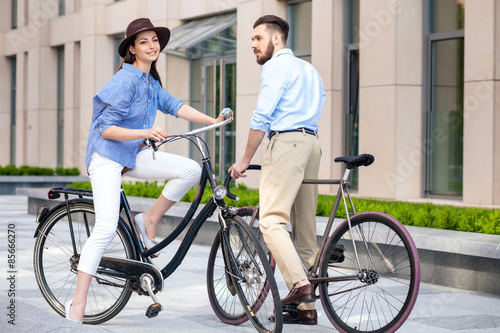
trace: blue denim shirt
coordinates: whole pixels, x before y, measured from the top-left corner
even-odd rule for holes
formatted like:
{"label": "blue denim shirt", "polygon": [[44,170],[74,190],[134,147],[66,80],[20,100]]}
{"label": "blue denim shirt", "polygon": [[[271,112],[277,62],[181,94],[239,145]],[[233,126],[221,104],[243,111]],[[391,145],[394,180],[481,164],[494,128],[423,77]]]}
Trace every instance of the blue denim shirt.
{"label": "blue denim shirt", "polygon": [[322,80],[315,68],[309,63],[294,56],[290,49],[283,49],[274,54],[272,58],[264,64],[261,74],[261,82],[257,104],[250,122],[250,128],[264,132],[289,130],[303,127],[318,132],[318,121],[321,115],[325,99],[325,94]]}
{"label": "blue denim shirt", "polygon": [[149,85],[146,74],[139,69],[132,65],[125,63],[121,69],[111,79],[93,98],[93,113],[86,151],[85,162],[88,170],[91,158],[94,152],[109,158],[125,167],[134,168],[137,154],[139,152],[142,139],[127,141],[119,141],[102,138],[102,133],[111,126],[117,126],[130,129],[151,129],[155,120],[157,110],[177,117],[177,111],[183,103],[182,99],[175,98],[160,86],[159,82],[149,75]]}

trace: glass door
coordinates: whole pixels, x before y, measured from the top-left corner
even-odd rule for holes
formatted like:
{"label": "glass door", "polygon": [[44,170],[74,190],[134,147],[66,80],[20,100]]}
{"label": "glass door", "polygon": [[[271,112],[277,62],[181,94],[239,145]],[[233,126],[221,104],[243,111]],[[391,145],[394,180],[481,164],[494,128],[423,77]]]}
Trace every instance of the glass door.
{"label": "glass door", "polygon": [[[235,57],[226,57],[215,59],[203,59],[202,64],[202,104],[201,108],[203,112],[213,117],[217,116],[223,108],[228,107],[235,111],[236,101],[236,61]],[[222,179],[226,176],[227,170],[235,161],[235,141],[236,143],[235,122],[207,133],[206,140],[212,155],[212,159],[217,175]]]}

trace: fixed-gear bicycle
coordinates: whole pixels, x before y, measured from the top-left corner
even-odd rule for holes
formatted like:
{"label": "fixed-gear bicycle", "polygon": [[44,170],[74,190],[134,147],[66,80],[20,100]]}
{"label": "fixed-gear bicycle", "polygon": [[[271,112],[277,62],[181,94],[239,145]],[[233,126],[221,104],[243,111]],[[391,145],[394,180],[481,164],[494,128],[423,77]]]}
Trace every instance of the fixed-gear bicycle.
{"label": "fixed-gear bicycle", "polygon": [[[404,226],[392,216],[379,212],[365,212],[357,213],[349,191],[349,176],[351,171],[361,166],[370,166],[375,158],[367,153],[351,157],[337,157],[334,162],[344,162],[346,169],[342,179],[304,179],[303,184],[319,184],[340,185],[313,265],[305,270],[311,283],[315,286],[316,299],[320,299],[324,310],[331,323],[341,332],[394,332],[406,321],[417,299],[420,282],[420,265],[416,247],[410,235]],[[208,279],[210,301],[215,313],[224,322],[236,325],[244,322],[243,309],[234,302],[234,296],[229,292],[230,286],[225,285],[220,260],[215,254],[219,245],[216,238],[212,246],[207,272],[218,271],[217,278]],[[262,236],[258,228],[258,207],[247,209],[248,223],[262,241]],[[341,222],[336,221],[335,217],[341,204],[348,218]],[[297,313],[297,306],[283,306],[283,312]],[[274,261],[271,254],[267,254],[274,270]],[[248,169],[260,169],[260,166],[251,165]]]}
{"label": "fixed-gear bicycle", "polygon": [[[121,211],[116,234],[104,254],[90,286],[87,304],[83,320],[83,324],[98,324],[110,320],[124,308],[133,292],[151,297],[153,302],[146,311],[146,316],[150,318],[157,316],[162,308],[155,294],[163,290],[164,282],[180,265],[205,221],[213,214],[217,214],[220,228],[218,234],[222,250],[225,273],[247,316],[258,332],[281,332],[282,324],[281,307],[280,299],[275,279],[267,257],[256,235],[232,207],[226,206],[224,197],[237,198],[224,186],[218,184],[205,141],[200,137],[200,133],[225,125],[232,120],[232,110],[225,109],[228,119],[220,123],[204,127],[179,135],[173,135],[160,142],[149,141],[148,145],[156,152],[162,144],[185,138],[193,142],[200,152],[203,169],[197,193],[189,209],[178,226],[157,245],[149,249],[145,249],[134,221],[125,192],[121,190]],[[51,307],[61,316],[65,315],[64,305],[75,293],[78,266],[81,250],[92,231],[95,221],[95,216],[91,191],[65,188],[54,188],[49,191],[49,198],[55,199],[63,195],[65,200],[53,208],[39,207],[33,260],[35,276],[42,294]],[[156,267],[150,256],[169,245],[191,224],[175,254],[163,268]],[[190,224],[200,204],[207,182],[213,191],[212,197]]]}

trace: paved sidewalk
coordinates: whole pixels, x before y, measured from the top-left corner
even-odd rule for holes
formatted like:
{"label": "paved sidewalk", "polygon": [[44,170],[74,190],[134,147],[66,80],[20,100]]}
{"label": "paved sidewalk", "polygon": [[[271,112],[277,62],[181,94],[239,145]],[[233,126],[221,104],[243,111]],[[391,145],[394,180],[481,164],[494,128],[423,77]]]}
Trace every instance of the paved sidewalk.
{"label": "paved sidewalk", "polygon": [[[177,332],[256,332],[250,323],[235,327],[221,323],[213,313],[207,296],[205,277],[209,246],[193,245],[179,269],[166,280],[165,290],[157,295],[164,308],[158,317],[149,319],[144,316],[146,308],[150,303],[149,297],[142,297],[134,294],[122,312],[109,322],[95,326],[78,326],[55,314],[40,293],[33,274],[32,260],[35,228],[34,215],[27,215],[27,196],[0,195],[0,332],[135,332],[139,331],[148,332],[158,331]],[[464,333],[487,332],[500,332],[500,298],[422,283],[419,298],[409,319],[399,332],[423,332],[427,333],[456,332]],[[283,332],[336,332],[321,309],[319,309],[319,325],[314,327],[291,325],[284,325]],[[9,224],[11,230],[15,230],[16,265],[14,270],[9,269],[7,248]],[[156,261],[157,266],[163,266],[177,248],[163,253]],[[286,293],[286,288],[278,273],[277,276],[281,294]],[[8,278],[15,278],[15,287],[12,288]],[[15,312],[8,308],[14,300]],[[15,318],[15,325],[8,324]]]}

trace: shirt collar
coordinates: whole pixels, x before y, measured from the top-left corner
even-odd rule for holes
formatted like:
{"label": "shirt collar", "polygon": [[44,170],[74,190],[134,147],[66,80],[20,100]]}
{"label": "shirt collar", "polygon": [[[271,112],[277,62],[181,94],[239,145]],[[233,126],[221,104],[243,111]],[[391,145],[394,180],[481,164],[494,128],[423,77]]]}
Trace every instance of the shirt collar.
{"label": "shirt collar", "polygon": [[288,48],[283,48],[285,49],[282,49],[277,52],[273,55],[273,59],[275,57],[277,57],[283,54],[288,54],[293,56],[294,55],[292,50]]}
{"label": "shirt collar", "polygon": [[123,63],[122,68],[122,69],[126,70],[126,71],[134,74],[140,78],[144,76],[145,78],[146,74],[147,73],[145,73],[136,67],[131,64],[127,63]]}

